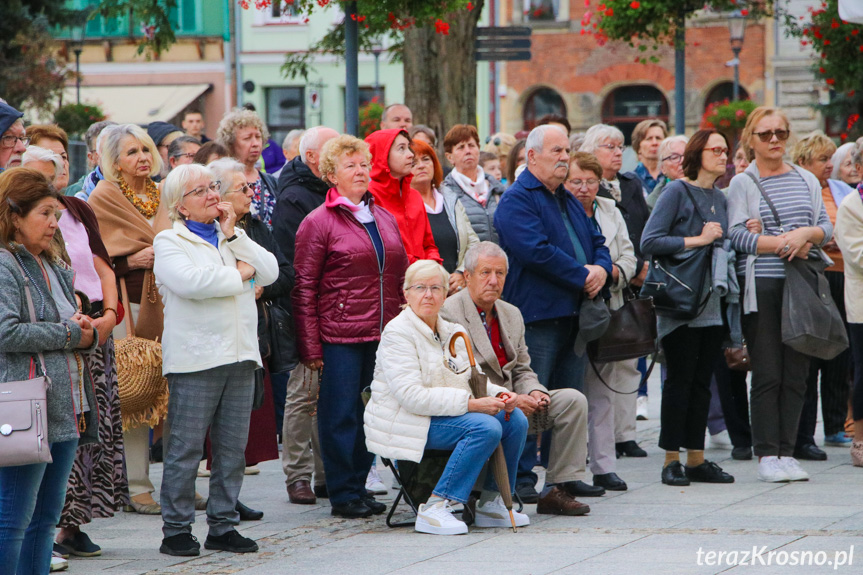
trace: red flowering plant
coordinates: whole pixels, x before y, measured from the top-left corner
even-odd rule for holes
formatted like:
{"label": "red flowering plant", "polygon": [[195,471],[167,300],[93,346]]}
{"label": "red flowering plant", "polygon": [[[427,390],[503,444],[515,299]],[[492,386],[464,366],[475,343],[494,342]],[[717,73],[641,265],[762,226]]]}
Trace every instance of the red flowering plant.
{"label": "red flowering plant", "polygon": [[87,130],[93,123],[105,120],[106,116],[102,110],[98,105],[94,104],[80,103],[82,104],[73,103],[64,105],[57,109],[54,115],[54,122],[58,125],[72,138],[81,138]]}
{"label": "red flowering plant", "polygon": [[863,40],[863,25],[842,21],[838,12],[838,0],[825,0],[808,9],[805,15],[797,17],[784,13],[785,24],[793,36],[797,37],[802,47],[811,47],[815,61],[812,68],[817,77],[822,79],[832,92],[829,103],[816,105],[823,115],[841,130],[840,137],[842,141],[855,139],[863,134],[863,128],[858,121],[863,110]]}
{"label": "red flowering plant", "polygon": [[702,118],[701,128],[712,128],[731,135],[742,130],[745,126],[748,116],[758,105],[750,100],[742,100],[731,102],[727,99],[708,105]]}
{"label": "red flowering plant", "polygon": [[360,107],[359,112],[359,124],[360,138],[364,139],[371,133],[380,129],[380,122],[384,111],[384,107],[376,95],[366,104]]}
{"label": "red flowering plant", "polygon": [[730,12],[739,9],[746,17],[757,18],[769,14],[772,0],[584,0],[586,10],[581,21],[582,34],[594,36],[599,45],[603,45],[610,40],[624,41],[643,54],[635,59],[640,63],[655,62],[659,61],[658,55],[646,55],[649,50],[656,51],[660,45],[673,45],[676,34],[685,24],[685,18],[698,10],[706,10],[714,12]]}

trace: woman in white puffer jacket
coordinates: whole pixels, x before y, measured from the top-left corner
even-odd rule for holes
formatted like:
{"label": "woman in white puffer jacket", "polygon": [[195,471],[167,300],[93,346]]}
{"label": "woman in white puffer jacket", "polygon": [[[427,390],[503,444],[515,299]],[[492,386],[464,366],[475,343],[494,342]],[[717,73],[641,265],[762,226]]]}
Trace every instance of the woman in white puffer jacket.
{"label": "woman in white puffer jacket", "polygon": [[[439,319],[438,314],[446,296],[449,275],[441,265],[429,260],[419,260],[406,270],[404,288],[408,306],[385,327],[377,353],[372,393],[364,415],[366,442],[368,450],[383,457],[419,462],[425,449],[453,450],[448,463],[429,500],[419,507],[415,528],[419,532],[447,535],[467,533],[467,526],[453,516],[448,501],[465,503],[484,465],[498,444],[502,443],[510,478],[510,486],[514,486],[518,459],[525,442],[528,422],[521,410],[515,408],[515,396],[502,387],[488,384],[489,397],[473,398],[469,384],[470,373],[464,340],[457,341],[455,359],[449,355],[449,342],[457,331],[467,332],[462,326]],[[475,524],[479,527],[509,527],[509,517],[490,472],[477,507]],[[523,526],[529,524],[528,516],[516,512],[516,525]]]}

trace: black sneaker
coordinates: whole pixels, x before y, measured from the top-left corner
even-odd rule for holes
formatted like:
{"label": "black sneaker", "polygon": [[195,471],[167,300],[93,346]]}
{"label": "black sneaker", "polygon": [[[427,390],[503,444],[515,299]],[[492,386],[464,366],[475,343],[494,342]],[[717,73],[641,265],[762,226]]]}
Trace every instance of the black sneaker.
{"label": "black sneaker", "polygon": [[160,547],[160,553],[176,556],[196,556],[200,555],[200,545],[197,539],[190,533],[182,533],[173,536],[164,538]]}
{"label": "black sneaker", "polygon": [[685,473],[689,480],[693,482],[718,483],[734,483],[734,477],[721,469],[715,462],[705,461],[703,463],[694,467],[685,466]]}
{"label": "black sneaker", "polygon": [[78,531],[74,537],[63,540],[60,545],[68,550],[72,555],[83,557],[91,557],[100,556],[102,552],[101,548],[92,542],[87,534],[82,531]]}
{"label": "black sneaker", "polygon": [[69,559],[70,554],[71,554],[70,550],[56,542],[53,545],[53,553],[60,556],[64,559]]}
{"label": "black sneaker", "polygon": [[516,493],[522,503],[528,504],[537,503],[539,499],[539,495],[534,486],[526,483],[516,486]]}
{"label": "black sneaker", "polygon": [[362,499],[362,501],[372,512],[372,514],[377,515],[384,513],[388,507],[383,503],[379,502],[373,497],[369,496]]}
{"label": "black sneaker", "polygon": [[237,531],[232,529],[224,534],[219,536],[208,535],[204,545],[205,549],[226,551],[236,553],[244,553],[257,552],[259,548],[256,542],[239,534]]}
{"label": "black sneaker", "polygon": [[334,516],[348,518],[363,518],[370,517],[373,513],[372,509],[368,507],[364,500],[360,499],[356,499],[342,504],[332,504],[331,513]]}

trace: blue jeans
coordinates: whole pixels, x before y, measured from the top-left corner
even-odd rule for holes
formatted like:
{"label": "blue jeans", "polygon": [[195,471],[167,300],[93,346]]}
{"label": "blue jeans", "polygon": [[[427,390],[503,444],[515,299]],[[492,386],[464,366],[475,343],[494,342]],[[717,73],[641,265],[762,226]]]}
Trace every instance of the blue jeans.
{"label": "blue jeans", "polygon": [[49,572],[55,529],[59,521],[65,500],[67,484],[75,457],[78,443],[76,439],[50,444],[53,462],[0,468],[0,573],[7,575],[41,575]]}
{"label": "blue jeans", "polygon": [[319,436],[329,498],[332,504],[342,504],[366,497],[365,482],[372,465],[373,457],[366,448],[363,426],[364,406],[361,395],[362,390],[372,383],[378,341],[355,344],[323,344],[323,359],[324,363],[317,406]]}
{"label": "blue jeans", "polygon": [[[510,413],[510,420],[506,422],[504,411],[495,416],[472,412],[459,416],[432,416],[425,449],[454,450],[433,492],[437,496],[465,504],[483,467],[498,445],[502,443],[511,489],[514,489],[518,459],[523,450],[528,426],[527,418],[519,408]],[[499,492],[492,472],[486,474],[484,489]]]}
{"label": "blue jeans", "polygon": [[[584,392],[585,357],[576,355],[573,347],[578,331],[578,317],[573,317],[527,323],[525,327],[525,341],[530,351],[531,365],[541,384],[550,390],[570,388]],[[546,468],[548,464],[548,456],[551,439],[551,431],[545,431],[542,436],[541,460],[537,461],[536,446],[536,435],[529,435],[518,466],[518,484],[535,486],[539,477],[531,470],[539,463]]]}

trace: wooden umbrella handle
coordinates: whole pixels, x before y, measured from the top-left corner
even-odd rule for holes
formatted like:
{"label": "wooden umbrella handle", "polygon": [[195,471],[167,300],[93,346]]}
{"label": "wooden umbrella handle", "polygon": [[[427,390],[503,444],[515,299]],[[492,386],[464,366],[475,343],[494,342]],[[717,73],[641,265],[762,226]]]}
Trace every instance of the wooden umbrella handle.
{"label": "wooden umbrella handle", "polygon": [[449,348],[451,356],[456,357],[457,353],[455,347],[456,340],[460,338],[464,340],[466,347],[471,367],[476,367],[476,363],[472,348],[472,345],[468,336],[465,332],[460,331],[455,333],[454,333],[450,341]]}

